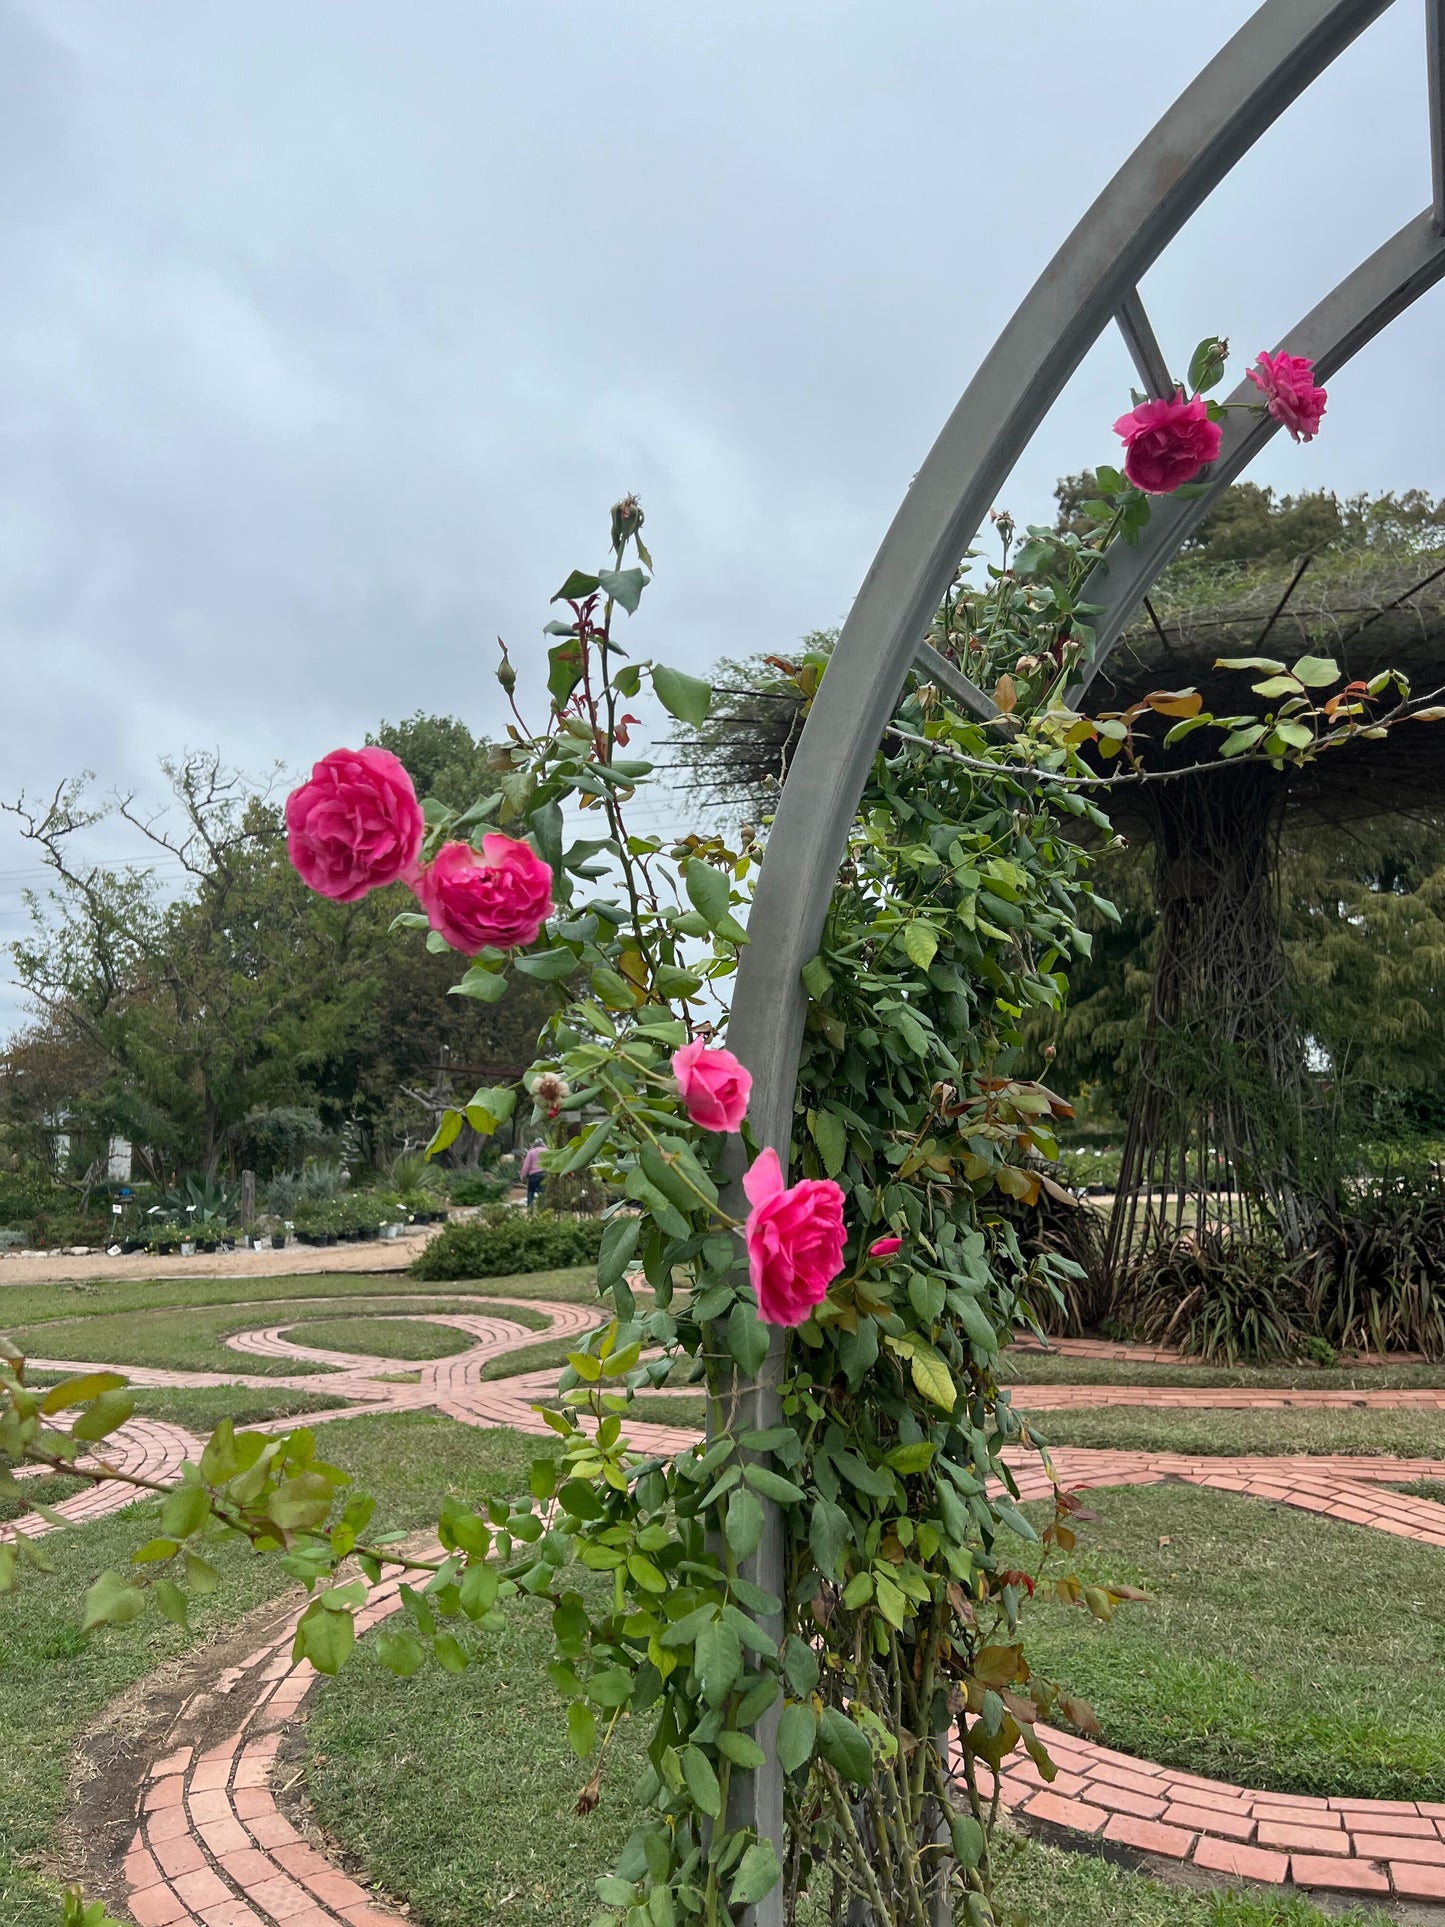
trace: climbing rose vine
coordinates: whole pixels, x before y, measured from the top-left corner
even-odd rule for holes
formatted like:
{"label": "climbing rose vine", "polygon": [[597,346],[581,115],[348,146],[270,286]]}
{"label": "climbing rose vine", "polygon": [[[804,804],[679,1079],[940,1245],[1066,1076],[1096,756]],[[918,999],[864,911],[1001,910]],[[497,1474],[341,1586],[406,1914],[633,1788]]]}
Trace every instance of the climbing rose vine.
{"label": "climbing rose vine", "polygon": [[[1082,1585],[1068,1568],[1079,1507],[1064,1491],[1042,1525],[1021,1514],[1006,1452],[1039,1444],[996,1381],[1000,1349],[1060,1287],[1059,1262],[1023,1257],[1005,1204],[1035,1202],[1066,1105],[1029,1071],[1022,1019],[1064,998],[1070,961],[1090,946],[1074,912],[1091,887],[1074,824],[1108,830],[1091,788],[1145,778],[1141,750],[1161,717],[1170,742],[1210,723],[1227,731],[1222,751],[1285,764],[1445,709],[1413,707],[1398,676],[1342,687],[1332,662],[1241,663],[1281,705],[1262,720],[1206,716],[1196,691],[1156,691],[1115,717],[1082,718],[1059,699],[1088,642],[1088,577],[1108,540],[1137,533],[1148,499],[1103,469],[1092,539],[1033,529],[999,574],[985,599],[952,589],[932,633],[944,653],[995,673],[1001,723],[985,726],[915,674],[875,755],[817,953],[801,973],[807,1020],[786,1159],[750,1134],[751,1076],[722,1040],[758,853],[750,836],[647,833],[628,820],[651,763],[629,751],[642,687],[684,725],[705,721],[711,692],[698,678],[624,654],[616,632],[651,580],[636,500],[615,506],[607,565],[571,573],[552,600],[545,718],[525,720],[505,650],[498,675],[514,716],[491,758],[496,785],[461,814],[419,799],[395,760],[376,750],[332,752],[287,803],[293,861],[315,889],[347,901],[399,880],[418,902],[395,921],[460,954],[455,994],[495,1002],[515,975],[554,987],[556,1006],[528,1072],[445,1113],[431,1151],[530,1109],[555,1174],[592,1173],[610,1195],[598,1261],[599,1323],[544,1408],[558,1454],[537,1460],[525,1496],[444,1506],[434,1557],[367,1538],[372,1502],[321,1459],[305,1427],[277,1439],[220,1427],[173,1491],[157,1493],[133,1572],[101,1574],[86,1597],[86,1629],[133,1618],[150,1602],[182,1622],[206,1534],[240,1534],[312,1589],[295,1648],[323,1673],[344,1664],[371,1584],[402,1567],[404,1612],[376,1638],[379,1659],[396,1672],[469,1663],[455,1625],[497,1630],[502,1606],[547,1610],[558,1649],[552,1672],[593,1807],[620,1721],[644,1721],[650,1740],[635,1829],[598,1889],[598,1927],[724,1927],[782,1884],[790,1919],[810,1892],[839,1920],[856,1900],[880,1927],[992,1922],[998,1767],[1020,1745],[1051,1778],[1044,1722],[1091,1727],[1090,1709],[1030,1668],[1021,1623],[1039,1594],[1108,1619],[1129,1588]],[[0,1353],[0,1454],[101,1479],[78,1456],[130,1417],[133,1399],[113,1373],[32,1391],[21,1358]],[[707,1440],[672,1459],[639,1456],[627,1443],[631,1401],[668,1380],[698,1385],[709,1407]],[[787,1841],[756,1836],[738,1794],[745,1777],[775,1763],[785,1778]],[[771,1507],[782,1535],[782,1580],[758,1562]],[[1222,342],[1197,352],[1190,385],[1218,380]],[[34,1554],[0,1545],[0,1590]],[[797,673],[806,700],[827,666],[810,660]],[[1079,759],[1086,746],[1121,769],[1106,777]],[[772,1402],[754,1388],[767,1359]]]}
{"label": "climbing rose vine", "polygon": [[[1135,407],[1116,421],[1113,429],[1125,444],[1124,478],[1144,495],[1175,494],[1219,457],[1225,405],[1205,400],[1205,392],[1221,380],[1229,347],[1216,336],[1199,343],[1191,360],[1188,385],[1196,391],[1188,399],[1182,386],[1171,396],[1152,400],[1136,397]],[[1318,431],[1327,399],[1326,391],[1313,383],[1313,363],[1307,358],[1261,351],[1245,376],[1266,397],[1262,411],[1283,425],[1295,440],[1310,441]]]}

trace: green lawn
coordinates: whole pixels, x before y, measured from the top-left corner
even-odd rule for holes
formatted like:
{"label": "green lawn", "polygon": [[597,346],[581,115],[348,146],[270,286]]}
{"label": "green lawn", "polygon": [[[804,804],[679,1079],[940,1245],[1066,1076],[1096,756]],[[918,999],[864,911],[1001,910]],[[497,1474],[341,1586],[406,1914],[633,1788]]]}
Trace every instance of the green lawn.
{"label": "green lawn", "polygon": [[[239,1544],[207,1549],[225,1576],[220,1592],[193,1607],[194,1631],[188,1636],[154,1615],[83,1641],[78,1631],[81,1595],[98,1571],[122,1564],[149,1532],[133,1510],[45,1540],[56,1573],[25,1575],[17,1592],[0,1598],[0,1898],[3,1927],[54,1927],[59,1914],[53,1889],[38,1870],[54,1851],[73,1739],[109,1700],[164,1661],[293,1583],[274,1561],[255,1557]],[[376,1530],[429,1525],[448,1491],[475,1499],[523,1488],[531,1460],[548,1452],[548,1444],[499,1431],[484,1432],[426,1413],[339,1420],[322,1434],[324,1455],[349,1469],[360,1485],[380,1494]]]}
{"label": "green lawn", "polygon": [[[159,1275],[153,1280],[94,1280],[40,1284],[0,1284],[0,1331],[47,1321],[105,1315],[134,1310],[304,1300],[340,1300],[384,1297],[439,1300],[445,1296],[434,1281],[412,1280],[403,1273],[314,1273],[295,1275],[181,1279]],[[508,1297],[589,1301],[595,1297],[593,1267],[582,1266],[553,1271],[501,1276],[480,1282]]]}
{"label": "green lawn", "polygon": [[1041,1384],[1108,1384],[1113,1385],[1337,1390],[1436,1389],[1445,1386],[1445,1364],[1325,1369],[1305,1366],[1257,1367],[1227,1367],[1122,1363],[1013,1349],[1004,1352],[999,1376],[1002,1382],[1018,1385]]}
{"label": "green lawn", "polygon": [[[1088,1580],[1113,1579],[1148,1589],[1156,1603],[1124,1605],[1108,1626],[1056,1605],[1041,1605],[1029,1615],[1024,1637],[1034,1665],[1095,1704],[1107,1745],[1236,1783],[1310,1795],[1445,1800],[1445,1555],[1437,1549],[1234,1494],[1172,1485],[1110,1489],[1088,1496],[1101,1518],[1081,1530],[1077,1567]],[[1001,1554],[1009,1563],[1025,1565],[1030,1549],[1011,1543]]]}
{"label": "green lawn", "polygon": [[[1285,1456],[1305,1453],[1445,1459],[1445,1412],[1340,1409],[1255,1411],[1155,1409],[1128,1406],[1090,1410],[1042,1411],[1030,1418],[1031,1430],[1052,1445],[1171,1452],[1189,1455]],[[1028,1412],[1026,1393],[1015,1399],[1021,1410]]]}
{"label": "green lawn", "polygon": [[[457,1328],[382,1317],[355,1316],[303,1321],[288,1334],[295,1342],[324,1349],[409,1360],[432,1360],[472,1349],[478,1340]],[[545,1329],[546,1322],[543,1314],[481,1304],[465,1308],[479,1316],[491,1312],[534,1329]]]}
{"label": "green lawn", "polygon": [[[289,1296],[257,1298],[257,1280],[229,1281],[244,1291],[244,1298],[185,1307],[92,1311],[27,1326],[12,1323],[6,1331],[22,1350],[37,1356],[169,1369],[243,1373],[248,1376],[324,1375],[334,1368],[302,1360],[258,1356],[233,1350],[222,1342],[230,1333],[291,1322],[298,1307]],[[375,1279],[369,1279],[370,1293],[346,1295],[353,1302],[364,1296],[366,1313],[414,1310],[495,1312],[524,1324],[532,1316],[539,1329],[545,1325],[544,1316],[495,1306],[481,1297],[471,1304],[460,1303],[454,1294],[378,1295]],[[399,1344],[430,1342],[433,1333],[444,1351],[416,1350],[395,1355],[430,1357],[465,1348],[472,1342],[459,1333],[403,1324],[379,1326],[373,1316],[360,1321]],[[337,1318],[311,1321],[297,1337],[305,1343],[314,1325],[342,1326],[356,1321]],[[507,1295],[515,1285],[532,1282],[526,1278],[495,1281]],[[580,1274],[540,1274],[543,1280],[587,1276]],[[411,1336],[420,1330],[426,1335],[420,1342]]]}
{"label": "green lawn", "polygon": [[[572,1809],[585,1774],[565,1742],[561,1704],[543,1670],[552,1650],[545,1614],[521,1605],[509,1612],[506,1632],[472,1639],[477,1663],[460,1677],[428,1670],[409,1681],[398,1680],[374,1663],[365,1645],[343,1674],[321,1686],[307,1730],[307,1788],[322,1824],[360,1858],[370,1878],[431,1927],[476,1927],[480,1921],[513,1927],[548,1927],[588,1919],[595,1904],[592,1883],[608,1866],[633,1825],[629,1786],[638,1769],[646,1736],[620,1728],[598,1810],[583,1820]],[[1064,1853],[1016,1838],[1006,1843],[1002,1899],[1042,1927],[1324,1927],[1328,1918],[1298,1896],[1211,1894],[1173,1888],[1091,1857]],[[822,1905],[803,1916],[808,1927],[825,1927]],[[1385,1927],[1384,1916],[1371,1914],[1369,1927]],[[1366,1916],[1350,1913],[1354,1927],[1366,1927]]]}
{"label": "green lawn", "polygon": [[1298,1894],[1274,1894],[1257,1890],[1216,1893],[1191,1891],[1143,1877],[1088,1854],[1067,1852],[1023,1842],[1002,1876],[1002,1898],[1039,1927],[1328,1927],[1388,1927],[1387,1917],[1375,1911],[1325,1915]]}

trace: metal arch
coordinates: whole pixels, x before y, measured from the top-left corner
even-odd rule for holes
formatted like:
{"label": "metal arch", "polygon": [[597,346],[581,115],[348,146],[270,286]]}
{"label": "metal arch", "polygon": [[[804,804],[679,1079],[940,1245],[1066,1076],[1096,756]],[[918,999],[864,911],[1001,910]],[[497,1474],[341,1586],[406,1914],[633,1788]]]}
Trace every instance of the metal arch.
{"label": "metal arch", "polygon": [[[1094,653],[1085,672],[1064,699],[1076,708],[1103,669],[1125,625],[1163,569],[1222,494],[1280,429],[1270,416],[1229,413],[1219,455],[1202,493],[1185,502],[1172,497],[1155,501],[1146,530],[1134,547],[1116,541],[1089,581],[1088,600],[1096,606]],[[1288,351],[1312,358],[1319,373],[1327,379],[1430,287],[1445,277],[1445,241],[1429,207],[1356,268],[1284,338]],[[1259,392],[1246,380],[1228,396],[1231,403],[1259,404]]]}
{"label": "metal arch", "polygon": [[1042,274],[974,377],[911,485],[855,601],[798,744],[762,867],[730,1020],[730,1044],[755,1073],[751,1114],[757,1137],[787,1155],[795,1077],[805,1009],[798,971],[815,949],[856,803],[913,656],[960,556],[1010,469],[1083,357],[1150,265],[1210,192],[1294,100],[1393,0],[1265,0],[1127,160]]}
{"label": "metal arch", "polygon": [[[1394,0],[1265,0],[1142,142],[1084,216],[1000,335],[914,478],[856,598],[800,738],[762,865],[732,1006],[728,1041],[754,1076],[750,1117],[757,1138],[787,1158],[806,1005],[799,972],[817,946],[850,826],[873,755],[952,572],[1002,483],[1089,348],[1116,317],[1133,349],[1149,353],[1136,296],[1139,280],[1211,191],[1288,107]],[[758,1733],[769,1762],[755,1773],[737,1774],[728,1818],[783,1846],[783,1781],[767,1730]],[[785,1347],[777,1332],[756,1381],[746,1389],[747,1420],[764,1426],[775,1420]],[[769,1505],[764,1539],[746,1575],[781,1598],[784,1575],[780,1515]],[[1439,72],[1439,0],[1431,5],[1436,206],[1440,209],[1442,99]],[[748,1927],[783,1927],[782,1885],[744,1915]],[[1163,357],[1150,357],[1155,387]]]}

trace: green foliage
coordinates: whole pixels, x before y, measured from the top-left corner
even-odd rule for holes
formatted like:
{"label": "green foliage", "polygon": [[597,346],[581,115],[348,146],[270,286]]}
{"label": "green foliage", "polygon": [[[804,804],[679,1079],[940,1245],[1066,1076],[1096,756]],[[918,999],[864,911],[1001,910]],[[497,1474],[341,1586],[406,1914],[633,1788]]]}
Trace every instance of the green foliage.
{"label": "green foliage", "polygon": [[531,1215],[495,1206],[476,1219],[451,1223],[425,1246],[410,1266],[411,1277],[434,1281],[484,1278],[584,1264],[596,1259],[602,1232],[601,1221],[559,1218],[541,1211]]}
{"label": "green foliage", "polygon": [[1188,1355],[1212,1362],[1260,1361],[1300,1356],[1309,1320],[1302,1287],[1287,1265],[1281,1247],[1268,1240],[1254,1242],[1202,1228],[1174,1243],[1146,1250],[1129,1272],[1125,1316],[1131,1328],[1149,1343],[1176,1346]]}
{"label": "green foliage", "polygon": [[489,745],[458,718],[433,716],[420,710],[401,723],[383,722],[366,742],[384,747],[397,757],[413,780],[419,798],[431,797],[452,810],[463,811],[491,785],[488,770]]}
{"label": "green foliage", "polygon": [[[313,1118],[332,1132],[351,1119],[386,1141],[418,1132],[423,1110],[401,1090],[429,1085],[445,1052],[460,1062],[523,1060],[552,1001],[541,987],[522,983],[496,1008],[444,995],[452,976],[446,959],[390,937],[391,920],[404,899],[385,891],[354,905],[335,904],[306,890],[287,859],[282,819],[272,800],[208,754],[162,764],[171,788],[171,808],[162,816],[88,802],[83,783],[70,784],[45,811],[20,810],[20,827],[54,878],[50,896],[31,900],[33,934],[12,948],[18,975],[42,1013],[6,1052],[2,1116],[40,1149],[52,1113],[64,1112],[76,1134],[127,1135],[160,1178],[192,1169],[207,1177],[251,1163],[261,1176],[306,1157]],[[93,868],[72,856],[76,838],[116,814],[183,883],[174,893],[143,863],[121,869]],[[414,736],[433,719],[413,718]],[[467,768],[485,768],[480,751]]]}
{"label": "green foliage", "polygon": [[451,1200],[456,1206],[475,1207],[499,1202],[511,1187],[506,1177],[481,1174],[458,1173],[452,1176],[449,1186]]}

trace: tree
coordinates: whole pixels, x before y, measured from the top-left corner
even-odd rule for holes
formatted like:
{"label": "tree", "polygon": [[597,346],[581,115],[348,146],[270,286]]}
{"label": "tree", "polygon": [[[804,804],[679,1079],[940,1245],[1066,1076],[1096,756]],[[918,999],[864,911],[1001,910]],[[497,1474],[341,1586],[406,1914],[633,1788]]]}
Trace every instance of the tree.
{"label": "tree", "polygon": [[[1439,546],[1445,527],[1445,497],[1436,500],[1420,489],[1340,498],[1332,491],[1318,490],[1277,497],[1272,487],[1243,481],[1230,486],[1186,542],[1178,558],[1160,580],[1165,585],[1202,564],[1269,564],[1285,567],[1303,555],[1342,550],[1418,554]],[[1084,535],[1096,526],[1084,507],[1100,493],[1095,475],[1089,470],[1061,478],[1055,489],[1058,529]]]}
{"label": "tree", "polygon": [[[193,1167],[214,1175],[244,1118],[259,1108],[294,1101],[357,1019],[366,999],[369,941],[357,941],[376,916],[310,900],[287,862],[277,808],[210,752],[162,763],[171,791],[171,809],[145,815],[128,795],[94,806],[87,799],[85,778],[62,785],[43,809],[12,805],[24,836],[36,845],[56,881],[45,899],[31,896],[32,936],[12,947],[21,982],[43,1014],[42,1023],[57,1039],[85,1040],[94,1070],[86,1089],[74,1091],[70,1108],[79,1119],[130,1138],[160,1173]],[[114,869],[87,864],[80,854],[85,832],[111,817],[131,825],[156,853],[151,864]],[[163,858],[181,870],[182,891],[167,897],[154,866]]]}
{"label": "tree", "polygon": [[488,769],[489,745],[458,718],[431,716],[419,710],[401,724],[384,722],[366,740],[390,751],[408,769],[420,797],[432,796],[453,810],[464,811],[492,788],[494,779]]}
{"label": "tree", "polygon": [[[163,764],[172,794],[167,811],[143,814],[130,796],[91,803],[84,779],[61,786],[45,807],[11,806],[55,878],[48,896],[32,898],[33,934],[13,948],[20,979],[38,1009],[36,1021],[8,1053],[3,1091],[7,1114],[36,1136],[60,1113],[74,1130],[127,1136],[158,1177],[193,1168],[212,1174],[256,1138],[259,1118],[279,1107],[311,1107],[332,1130],[349,1121],[376,1147],[431,1135],[430,1092],[442,1067],[454,1063],[458,1076],[524,1061],[556,994],[546,986],[521,981],[498,1006],[445,996],[450,970],[417,933],[401,943],[388,937],[392,918],[412,902],[400,887],[351,906],[329,902],[304,889],[286,857],[284,828],[270,789],[256,787],[207,752]],[[459,722],[418,716],[391,733],[410,753],[445,752],[430,768],[443,786],[469,784],[483,750]],[[80,856],[85,832],[111,817],[132,827],[154,851],[153,862],[116,869],[90,865]],[[179,892],[162,888],[160,863],[182,875]]]}

